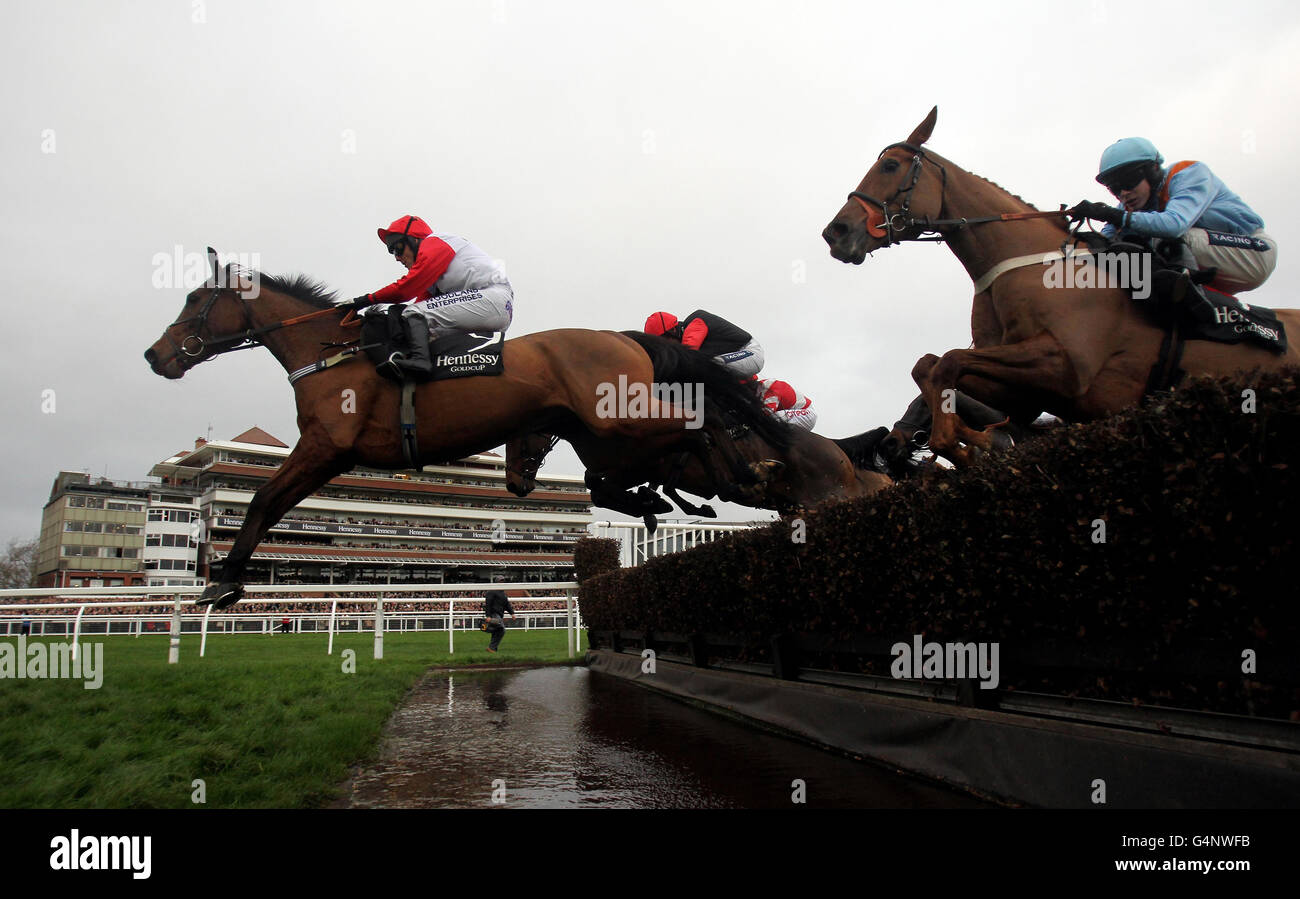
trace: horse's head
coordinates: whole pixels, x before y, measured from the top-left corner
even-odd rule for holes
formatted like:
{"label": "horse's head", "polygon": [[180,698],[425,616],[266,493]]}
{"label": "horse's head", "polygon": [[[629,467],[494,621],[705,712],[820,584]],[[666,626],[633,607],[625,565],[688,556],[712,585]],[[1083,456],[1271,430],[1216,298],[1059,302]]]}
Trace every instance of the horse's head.
{"label": "horse's head", "polygon": [[536,475],[545,457],[555,445],[557,438],[553,435],[541,432],[532,432],[511,439],[506,445],[506,486],[511,493],[520,497],[528,495],[536,486]]}
{"label": "horse's head", "polygon": [[256,293],[255,285],[237,273],[233,266],[220,269],[215,251],[209,247],[208,252],[213,268],[212,279],[189,294],[178,317],[143,355],[155,373],[169,379],[179,379],[191,368],[208,359],[245,341],[245,335],[253,327],[247,297]]}
{"label": "horse's head", "polygon": [[943,202],[944,172],[941,166],[925,154],[922,146],[930,137],[937,118],[937,105],[904,142],[886,147],[822,235],[830,247],[831,256],[841,261],[860,264],[869,252],[922,234],[924,219],[938,219]]}

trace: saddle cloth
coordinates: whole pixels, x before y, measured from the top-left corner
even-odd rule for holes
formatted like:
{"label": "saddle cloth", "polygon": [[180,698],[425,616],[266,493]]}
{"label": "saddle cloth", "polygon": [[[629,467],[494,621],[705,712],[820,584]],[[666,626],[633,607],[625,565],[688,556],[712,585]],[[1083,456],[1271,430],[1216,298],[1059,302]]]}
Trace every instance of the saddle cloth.
{"label": "saddle cloth", "polygon": [[434,367],[433,381],[437,381],[463,377],[501,375],[504,369],[502,351],[504,340],[504,332],[490,332],[485,334],[471,333],[451,333],[434,340],[430,350]]}
{"label": "saddle cloth", "polygon": [[[1232,295],[1215,289],[1205,284],[1203,288],[1209,304],[1201,302],[1189,288],[1182,301],[1171,313],[1179,316],[1185,339],[1200,339],[1232,344],[1250,340],[1279,353],[1286,352],[1287,340],[1284,326],[1271,309],[1245,302]],[[1153,249],[1149,246],[1122,241],[1103,242],[1101,249],[1108,252],[1140,252],[1149,254],[1154,283],[1154,294],[1146,299],[1133,298],[1141,305],[1149,305],[1153,300],[1162,306],[1161,316],[1170,315],[1167,297],[1183,270],[1177,254],[1182,242],[1168,241]],[[1198,283],[1212,280],[1213,270],[1192,273]],[[1100,249],[1090,240],[1094,250]]]}
{"label": "saddle cloth", "polygon": [[1188,337],[1205,339],[1226,343],[1237,343],[1247,340],[1251,340],[1279,353],[1285,352],[1287,348],[1287,339],[1284,326],[1272,310],[1246,303],[1235,297],[1207,286],[1204,291],[1214,307],[1213,312],[1187,315]]}
{"label": "saddle cloth", "polygon": [[[464,377],[498,375],[503,373],[502,347],[504,340],[504,332],[475,333],[451,332],[440,337],[431,344],[430,353],[434,367],[433,375],[426,379],[436,381]],[[401,319],[399,305],[394,304],[387,314],[362,316],[361,342],[367,356],[383,376],[398,382],[404,379],[385,363],[393,353],[411,353],[409,333]]]}

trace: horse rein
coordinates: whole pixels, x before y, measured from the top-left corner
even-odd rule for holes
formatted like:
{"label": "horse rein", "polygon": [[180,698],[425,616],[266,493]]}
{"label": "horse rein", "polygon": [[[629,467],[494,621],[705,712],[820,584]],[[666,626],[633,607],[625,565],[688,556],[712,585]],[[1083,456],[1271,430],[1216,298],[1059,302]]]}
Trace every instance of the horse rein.
{"label": "horse rein", "polygon": [[[218,285],[213,288],[197,315],[176,321],[166,330],[165,334],[174,351],[173,357],[183,369],[193,368],[192,360],[203,353],[205,349],[212,349],[211,357],[234,351],[252,348],[263,345],[262,337],[267,333],[338,311],[334,308],[322,309],[256,328],[252,328],[252,313],[248,301],[240,290]],[[231,290],[238,298],[243,308],[243,314],[249,324],[248,328],[240,332],[205,339],[201,334],[207,327],[207,320],[222,290]],[[178,343],[170,332],[177,326],[197,321],[192,333]],[[349,309],[341,322],[343,326],[354,326],[358,321],[353,310]],[[191,349],[191,342],[195,342],[195,346]]]}
{"label": "horse rein", "polygon": [[[944,219],[916,218],[910,215],[910,201],[921,176],[924,162],[928,162],[938,168],[941,174],[940,207],[942,210],[946,186],[946,170],[942,164],[927,156],[922,148],[907,142],[898,142],[885,147],[878,156],[878,160],[891,150],[900,147],[913,153],[911,166],[902,183],[892,196],[883,201],[857,190],[848,193],[848,198],[858,201],[867,216],[866,231],[873,237],[885,237],[888,245],[901,243],[905,238],[899,235],[919,226],[918,236],[908,239],[918,241],[944,241],[948,235],[940,229],[949,227],[959,230],[971,225],[1064,216],[1065,206],[1057,211],[1038,211],[1022,213],[1010,213],[974,218]],[[891,214],[888,205],[902,196],[898,211]],[[933,232],[934,237],[919,236]]]}

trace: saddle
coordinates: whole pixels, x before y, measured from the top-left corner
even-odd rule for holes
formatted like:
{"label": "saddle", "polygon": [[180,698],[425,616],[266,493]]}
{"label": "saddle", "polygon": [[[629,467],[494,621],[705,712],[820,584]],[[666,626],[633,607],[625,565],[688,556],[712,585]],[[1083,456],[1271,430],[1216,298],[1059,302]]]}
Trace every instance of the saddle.
{"label": "saddle", "polygon": [[[363,316],[361,345],[381,376],[400,383],[411,381],[420,383],[466,377],[500,375],[504,370],[502,355],[504,332],[491,332],[486,334],[455,332],[445,334],[423,347],[416,346],[411,332],[427,336],[427,328],[409,328],[402,314],[404,306],[394,303],[384,314]],[[415,370],[399,363],[404,359],[422,356],[426,352],[431,359],[427,370]]]}
{"label": "saddle", "polygon": [[487,334],[452,332],[430,342],[426,323],[423,318],[403,317],[404,305],[392,304],[385,313],[365,315],[362,319],[361,346],[381,376],[400,384],[399,413],[403,452],[408,468],[418,468],[419,451],[416,434],[415,387],[419,383],[466,377],[501,375],[504,370],[503,356],[504,332],[492,332]]}
{"label": "saddle", "polygon": [[1151,273],[1151,283],[1140,291],[1135,283],[1128,288],[1135,301],[1146,308],[1170,331],[1176,324],[1182,339],[1198,339],[1233,344],[1250,340],[1278,353],[1286,352],[1287,340],[1284,326],[1271,309],[1246,303],[1232,295],[1208,286],[1217,274],[1217,269],[1197,270],[1190,268],[1194,264],[1180,239],[1156,241],[1154,246],[1129,240],[1104,241],[1099,249],[1093,240],[1088,241],[1093,251],[1144,258],[1144,268]]}

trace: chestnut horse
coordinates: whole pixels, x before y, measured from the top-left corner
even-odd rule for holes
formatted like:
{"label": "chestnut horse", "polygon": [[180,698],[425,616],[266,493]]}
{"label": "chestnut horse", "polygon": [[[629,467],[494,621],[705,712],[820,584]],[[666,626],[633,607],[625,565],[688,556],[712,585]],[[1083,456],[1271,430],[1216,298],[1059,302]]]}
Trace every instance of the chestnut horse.
{"label": "chestnut horse", "polygon": [[[920,358],[912,373],[933,416],[930,447],[958,465],[969,464],[972,446],[987,450],[993,445],[990,429],[974,430],[943,404],[945,391],[959,388],[978,400],[1007,413],[1013,421],[1025,426],[1044,410],[1066,421],[1089,421],[1136,404],[1147,392],[1166,332],[1161,323],[1132,300],[1126,290],[1110,287],[1045,287],[1043,265],[1031,264],[994,273],[997,264],[1030,255],[1040,258],[1072,242],[1064,214],[1038,212],[1015,195],[923,148],[937,120],[936,106],[905,142],[888,145],[823,233],[833,258],[859,265],[869,252],[932,233],[947,244],[977,286],[971,318],[973,347]],[[1192,376],[1279,369],[1300,362],[1300,346],[1293,340],[1284,355],[1249,343],[1233,344],[1189,340],[1181,357],[1181,369]],[[1274,310],[1292,335],[1300,335],[1300,310]]]}
{"label": "chestnut horse", "polygon": [[[638,335],[638,341],[616,332],[569,329],[536,333],[504,342],[504,374],[491,377],[476,376],[421,384],[417,389],[419,465],[450,461],[494,448],[515,436],[555,427],[619,444],[624,455],[619,465],[647,463],[666,452],[693,448],[709,425],[709,406],[718,402],[776,446],[784,445],[789,428],[782,430],[762,408],[754,394],[698,354],[662,339]],[[356,338],[357,329],[345,327],[343,313],[332,305],[336,297],[305,277],[289,279],[253,274],[254,281],[218,271],[215,262],[212,282],[190,293],[179,316],[144,355],[155,373],[176,380],[196,365],[225,352],[261,345],[293,376],[300,439],[276,472],[255,494],[232,548],[199,603],[224,608],[239,600],[246,565],[263,537],[288,511],[333,478],[359,465],[383,469],[407,469],[400,436],[399,385],[382,377],[363,359],[346,358],[340,364],[318,368],[320,357]],[[614,382],[640,386],[645,395],[654,396],[650,384],[684,376],[702,385],[711,402],[705,403],[705,428],[691,429],[685,411],[653,399],[638,418],[610,416],[599,400]],[[641,343],[661,342],[654,362]]]}

